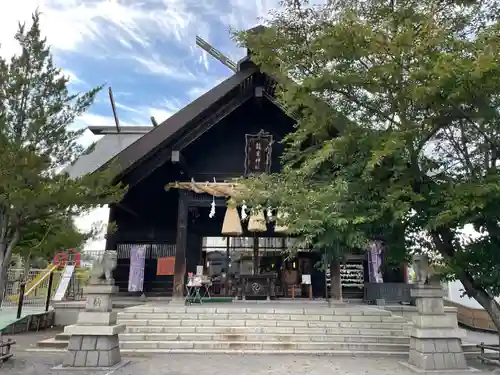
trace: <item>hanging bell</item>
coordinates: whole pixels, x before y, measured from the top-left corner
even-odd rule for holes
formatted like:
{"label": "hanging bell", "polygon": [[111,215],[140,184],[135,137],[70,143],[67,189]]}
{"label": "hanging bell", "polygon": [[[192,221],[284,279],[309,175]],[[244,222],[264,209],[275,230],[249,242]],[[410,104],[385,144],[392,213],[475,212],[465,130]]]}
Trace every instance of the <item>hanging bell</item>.
{"label": "hanging bell", "polygon": [[263,210],[259,210],[251,215],[248,223],[248,231],[251,232],[264,232],[267,230],[266,221]]}
{"label": "hanging bell", "polygon": [[222,235],[227,236],[239,236],[243,234],[243,230],[241,224],[240,218],[236,207],[229,206],[226,210],[222,228]]}
{"label": "hanging bell", "polygon": [[276,223],[274,228],[274,232],[277,233],[286,233],[288,232],[288,228],[283,222],[288,216],[288,214],[286,212],[278,211]]}

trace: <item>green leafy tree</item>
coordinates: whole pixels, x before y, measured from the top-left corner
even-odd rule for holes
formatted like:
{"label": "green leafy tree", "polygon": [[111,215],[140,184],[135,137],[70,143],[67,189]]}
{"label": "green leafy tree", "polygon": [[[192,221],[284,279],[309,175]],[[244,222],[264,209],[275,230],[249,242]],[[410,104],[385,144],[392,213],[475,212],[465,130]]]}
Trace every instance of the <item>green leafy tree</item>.
{"label": "green leafy tree", "polygon": [[73,179],[60,171],[85,151],[78,142],[83,130],[76,130],[72,125],[75,119],[86,111],[93,102],[101,86],[83,94],[70,94],[67,87],[68,80],[54,64],[49,47],[40,34],[39,13],[34,13],[30,27],[21,24],[15,38],[20,47],[20,53],[12,57],[10,61],[0,60],[0,285],[0,293],[3,293],[6,273],[14,250],[32,225],[50,226],[51,221],[73,217],[102,204],[113,203],[121,198],[124,190],[122,186],[111,184],[113,173],[109,170]]}
{"label": "green leafy tree", "polygon": [[[373,238],[383,240],[387,249],[403,259],[411,249],[436,251],[446,264],[449,272],[463,283],[466,294],[474,298],[489,312],[496,326],[500,329],[500,307],[493,297],[500,295],[500,177],[498,167],[500,140],[500,30],[499,1],[331,0],[325,6],[310,7],[303,1],[285,0],[279,10],[273,13],[267,29],[259,33],[240,32],[235,37],[252,51],[254,61],[279,81],[278,100],[297,121],[297,128],[285,141],[284,169],[281,174],[249,179],[247,202],[277,206],[290,214],[286,222],[306,245],[327,248],[366,247]],[[465,236],[461,231],[468,223],[481,235]]]}
{"label": "green leafy tree", "polygon": [[57,252],[80,247],[97,233],[94,228],[87,232],[82,232],[77,229],[71,217],[61,216],[63,217],[52,216],[46,220],[30,222],[26,227],[22,229],[20,239],[14,250],[14,254],[19,255],[27,271],[31,267],[42,268],[51,263],[54,256]]}

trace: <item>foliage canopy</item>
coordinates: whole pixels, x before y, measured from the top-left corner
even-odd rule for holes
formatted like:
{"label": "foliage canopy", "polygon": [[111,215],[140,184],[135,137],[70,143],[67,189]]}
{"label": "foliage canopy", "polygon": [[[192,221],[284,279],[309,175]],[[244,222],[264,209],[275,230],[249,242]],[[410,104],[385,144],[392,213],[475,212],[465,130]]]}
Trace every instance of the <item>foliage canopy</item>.
{"label": "foliage canopy", "polygon": [[36,234],[40,228],[48,228],[56,223],[61,224],[73,217],[102,204],[112,203],[120,199],[124,191],[122,186],[112,184],[113,174],[111,169],[73,179],[63,171],[64,167],[73,162],[85,151],[78,141],[84,129],[77,130],[73,124],[76,118],[86,112],[93,102],[101,87],[93,89],[86,93],[71,94],[68,89],[68,78],[54,65],[50,49],[41,35],[39,13],[33,15],[30,27],[21,24],[15,37],[20,47],[20,52],[8,61],[0,59],[0,282],[0,291],[3,291],[6,272],[14,249],[19,245],[21,250],[30,240],[26,235],[33,229]]}
{"label": "foliage canopy", "polygon": [[[331,0],[321,6],[310,6],[304,1],[284,0],[281,8],[272,14],[266,30],[260,33],[240,32],[235,37],[251,50],[254,61],[279,82],[279,100],[287,112],[297,120],[297,129],[285,139],[284,170],[279,174],[262,176],[248,180],[249,194],[244,198],[254,204],[271,205],[289,213],[287,224],[307,245],[331,249],[367,246],[372,239],[383,239],[387,249],[403,258],[410,249],[437,251],[445,261],[450,272],[462,282],[468,295],[475,298],[494,318],[496,325],[500,328],[500,308],[492,297],[500,294],[500,177],[498,166],[500,139],[500,30],[499,1]],[[462,227],[471,224],[480,235],[464,237]]]}

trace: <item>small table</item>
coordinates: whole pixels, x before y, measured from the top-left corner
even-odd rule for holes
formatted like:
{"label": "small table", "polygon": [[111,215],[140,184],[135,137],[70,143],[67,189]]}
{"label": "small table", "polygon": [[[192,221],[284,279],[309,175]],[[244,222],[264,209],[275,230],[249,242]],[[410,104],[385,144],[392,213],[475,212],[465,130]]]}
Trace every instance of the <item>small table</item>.
{"label": "small table", "polygon": [[202,282],[202,286],[201,286],[200,290],[203,289],[202,299],[203,298],[211,298],[210,291],[211,285],[212,285],[210,281],[206,281],[208,282]]}
{"label": "small table", "polygon": [[202,290],[203,284],[188,284],[190,283],[186,284],[186,289],[187,295],[186,293],[185,303],[188,304],[192,304],[193,302],[202,304],[202,297],[200,292],[201,288]]}

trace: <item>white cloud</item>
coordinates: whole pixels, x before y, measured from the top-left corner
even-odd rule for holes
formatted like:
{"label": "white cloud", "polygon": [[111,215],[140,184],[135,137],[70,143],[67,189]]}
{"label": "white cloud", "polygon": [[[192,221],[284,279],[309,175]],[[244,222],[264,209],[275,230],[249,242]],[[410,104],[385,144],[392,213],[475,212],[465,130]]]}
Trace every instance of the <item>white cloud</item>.
{"label": "white cloud", "polygon": [[84,246],[84,250],[104,250],[105,246],[105,240],[104,236],[106,232],[106,224],[108,220],[109,214],[109,208],[106,206],[94,210],[86,214],[81,216],[75,220],[75,224],[77,228],[81,231],[86,232],[92,230],[96,225],[100,228],[102,223],[102,231],[99,232],[96,237],[88,241]]}
{"label": "white cloud", "polygon": [[192,87],[187,91],[188,97],[192,100],[204,94],[220,83],[224,78],[220,78],[222,79],[213,80],[208,83],[208,84],[201,86],[196,86]]}
{"label": "white cloud", "polygon": [[[16,44],[12,37],[17,29],[17,21],[29,21],[32,12],[38,8],[42,13],[41,20],[42,31],[55,51],[77,51],[98,58],[121,56],[132,59],[157,74],[164,73],[171,75],[179,73],[177,61],[164,61],[160,58],[151,56],[156,50],[158,41],[165,43],[176,43],[194,57],[208,71],[208,55],[194,47],[195,36],[200,35],[208,40],[213,32],[225,32],[230,28],[240,29],[254,26],[259,23],[257,19],[268,14],[269,10],[277,6],[278,0],[228,0],[215,2],[207,0],[149,0],[138,2],[122,0],[4,0],[0,20],[0,41],[2,48],[0,53],[4,56],[9,56],[16,52]],[[232,46],[233,53],[237,48]]]}
{"label": "white cloud", "polygon": [[196,81],[197,77],[191,72],[184,67],[179,68],[178,63],[169,63],[165,61],[157,54],[154,54],[149,57],[134,56],[130,57],[146,69],[150,73],[166,76],[177,80],[188,81]]}
{"label": "white cloud", "polygon": [[[278,0],[146,0],[142,1],[120,0],[3,0],[0,15],[0,56],[9,57],[19,50],[13,38],[19,22],[30,22],[31,14],[38,8],[41,12],[41,28],[56,56],[61,52],[82,54],[100,60],[110,68],[125,57],[150,72],[191,83],[195,83],[196,87],[183,88],[173,94],[181,96],[169,98],[150,106],[125,104],[125,98],[135,94],[125,91],[115,92],[121,125],[149,125],[149,116],[153,115],[159,124],[186,104],[178,99],[186,93],[191,101],[217,84],[213,78],[189,71],[182,62],[184,58],[192,57],[204,71],[209,71],[212,60],[210,56],[195,46],[195,36],[199,35],[217,45],[210,37],[216,32],[225,32],[231,27],[239,29],[256,26],[258,16],[265,16],[269,9],[276,6]],[[95,125],[116,125],[110,109],[108,117],[89,112],[78,118],[73,126],[79,128]],[[76,224],[84,230],[97,221],[107,222],[108,211],[105,207],[78,219]],[[83,66],[64,66],[63,72],[70,77],[70,83],[77,85],[87,84],[73,72],[77,71],[90,82],[91,72],[85,71]],[[179,61],[158,48],[157,41],[176,44],[187,53]],[[87,130],[79,141],[86,147],[99,138]],[[230,56],[241,55],[235,46],[230,47],[214,45]],[[86,249],[104,249],[103,237],[86,245]],[[104,97],[99,97],[97,101],[105,101]]]}
{"label": "white cloud", "polygon": [[171,115],[175,113],[175,111],[172,111],[164,109],[154,108],[150,108],[149,110],[150,116],[153,116],[158,123],[160,123],[164,121],[170,117]]}
{"label": "white cloud", "polygon": [[64,68],[63,73],[69,80],[69,84],[76,85],[83,85],[87,86],[88,85],[85,81],[81,79],[73,72],[67,69],[65,69]]}

